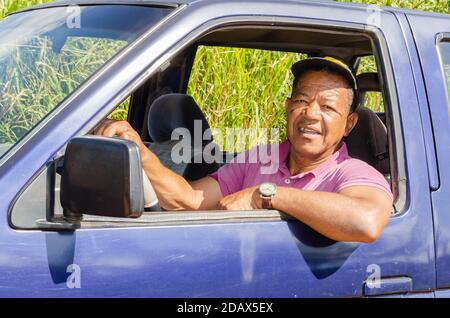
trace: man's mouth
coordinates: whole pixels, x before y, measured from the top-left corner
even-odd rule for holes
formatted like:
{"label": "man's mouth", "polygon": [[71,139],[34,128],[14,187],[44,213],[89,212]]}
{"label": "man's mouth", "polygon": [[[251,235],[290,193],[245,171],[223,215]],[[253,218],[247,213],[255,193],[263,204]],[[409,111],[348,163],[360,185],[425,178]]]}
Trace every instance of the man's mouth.
{"label": "man's mouth", "polygon": [[315,129],[311,128],[303,127],[299,127],[298,130],[301,134],[306,135],[321,135],[321,132]]}

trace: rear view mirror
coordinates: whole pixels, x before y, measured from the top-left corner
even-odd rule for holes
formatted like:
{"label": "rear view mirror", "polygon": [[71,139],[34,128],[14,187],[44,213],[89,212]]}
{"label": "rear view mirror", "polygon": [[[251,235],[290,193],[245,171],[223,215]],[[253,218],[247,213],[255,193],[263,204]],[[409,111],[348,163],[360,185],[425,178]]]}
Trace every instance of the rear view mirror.
{"label": "rear view mirror", "polygon": [[66,149],[64,161],[64,170],[61,181],[61,202],[64,212],[64,216],[67,221],[79,221],[84,214],[113,217],[135,218],[140,216],[144,210],[143,176],[138,146],[132,141],[121,139],[96,136],[74,137],[69,143]]}

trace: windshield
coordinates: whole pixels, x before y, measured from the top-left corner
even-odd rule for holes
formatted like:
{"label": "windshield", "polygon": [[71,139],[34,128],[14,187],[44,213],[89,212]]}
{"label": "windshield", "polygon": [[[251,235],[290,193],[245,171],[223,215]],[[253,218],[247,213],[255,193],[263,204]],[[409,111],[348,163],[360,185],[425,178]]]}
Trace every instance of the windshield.
{"label": "windshield", "polygon": [[0,157],[16,143],[40,121],[54,109],[71,93],[98,70],[117,53],[168,14],[173,8],[113,5],[100,5],[96,6],[77,6],[50,8],[31,11],[15,14],[0,22]]}

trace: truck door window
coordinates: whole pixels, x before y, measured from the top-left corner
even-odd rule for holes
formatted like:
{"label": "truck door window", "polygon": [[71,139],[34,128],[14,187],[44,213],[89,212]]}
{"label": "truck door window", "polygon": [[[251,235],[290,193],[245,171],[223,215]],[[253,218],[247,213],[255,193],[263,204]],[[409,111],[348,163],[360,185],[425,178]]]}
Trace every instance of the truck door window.
{"label": "truck door window", "polygon": [[116,120],[127,120],[131,96],[130,96],[127,98],[116,108],[114,110],[108,117],[108,118]]}
{"label": "truck door window", "polygon": [[[383,95],[381,91],[366,91],[363,100],[361,101],[361,105],[370,109],[377,113],[381,118],[386,125],[384,114],[385,112]],[[375,58],[372,54],[371,56],[365,56],[360,58],[360,60],[357,71],[357,75],[368,73],[378,73],[378,69],[376,63]]]}
{"label": "truck door window", "polygon": [[444,74],[444,77],[446,81],[448,104],[449,112],[450,110],[450,39],[447,39],[440,43],[439,47],[441,59],[442,66]]}
{"label": "truck door window", "polygon": [[0,42],[0,157],[5,153],[74,91],[121,50],[169,13],[172,9],[133,6],[104,5],[100,6],[83,6],[79,8],[80,22],[72,21],[71,11],[64,7],[50,8],[17,13],[1,21]]}
{"label": "truck door window", "polygon": [[[308,56],[305,54],[271,51],[256,49],[227,47],[199,46],[188,85],[187,94],[192,96],[204,113],[213,131],[214,139],[224,152],[242,152],[261,143],[277,143],[286,139],[284,108],[285,99],[289,95],[293,78],[289,68],[295,62]],[[271,136],[270,129],[276,129],[280,132],[278,136]],[[212,62],[220,59],[220,63]],[[233,134],[238,128],[240,132]],[[235,138],[223,138],[232,136]]]}

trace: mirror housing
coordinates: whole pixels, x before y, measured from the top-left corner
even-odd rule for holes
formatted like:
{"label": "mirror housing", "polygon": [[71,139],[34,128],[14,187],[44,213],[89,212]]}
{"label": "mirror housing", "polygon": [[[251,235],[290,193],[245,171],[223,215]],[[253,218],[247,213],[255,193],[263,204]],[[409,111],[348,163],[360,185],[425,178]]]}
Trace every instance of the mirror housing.
{"label": "mirror housing", "polygon": [[66,221],[73,222],[79,222],[84,214],[111,217],[134,218],[140,217],[144,209],[143,177],[139,150],[137,145],[129,140],[96,136],[73,137],[66,148],[64,162],[64,169],[61,180],[61,193],[60,197]]}

